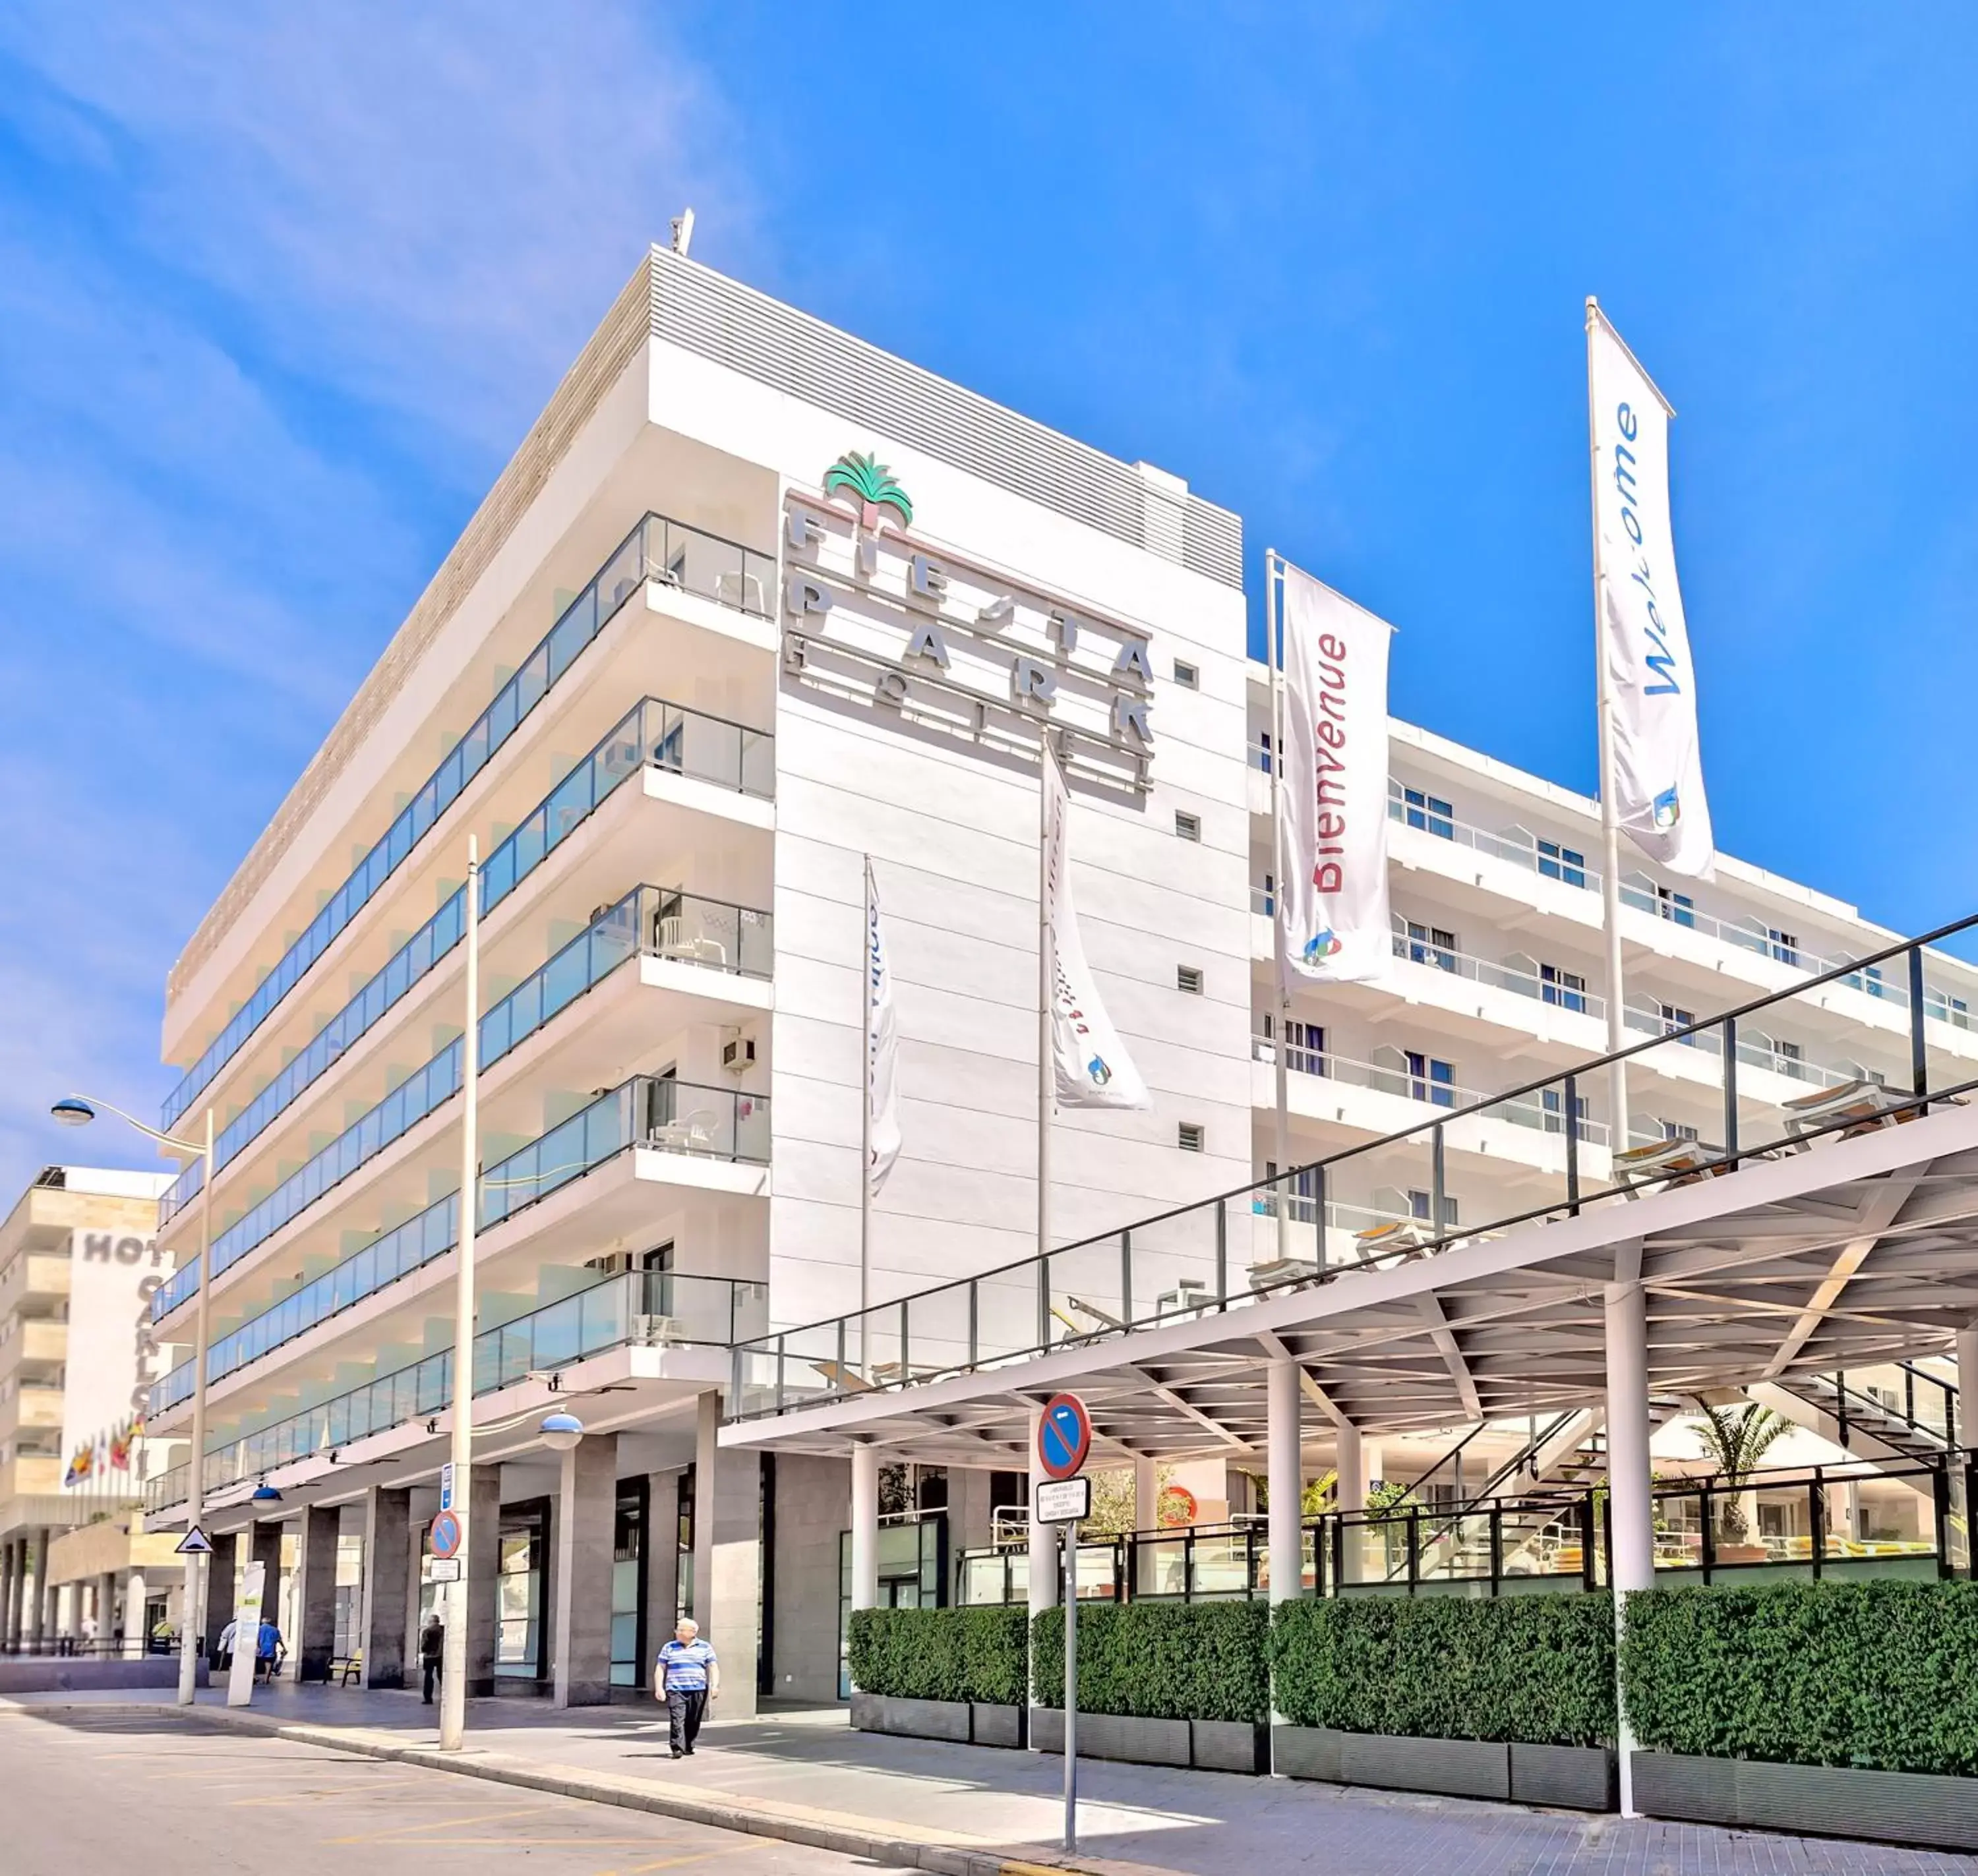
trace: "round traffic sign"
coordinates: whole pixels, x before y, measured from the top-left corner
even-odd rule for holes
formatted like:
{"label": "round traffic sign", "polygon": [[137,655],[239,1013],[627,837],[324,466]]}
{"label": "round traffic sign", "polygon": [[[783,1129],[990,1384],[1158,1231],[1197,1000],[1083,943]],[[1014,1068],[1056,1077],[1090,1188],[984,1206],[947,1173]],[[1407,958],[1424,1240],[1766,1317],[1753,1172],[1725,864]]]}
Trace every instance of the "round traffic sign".
{"label": "round traffic sign", "polygon": [[430,1542],[432,1555],[439,1559],[451,1558],[458,1551],[461,1541],[461,1530],[458,1514],[450,1509],[438,1512],[430,1527]]}
{"label": "round traffic sign", "polygon": [[1046,1476],[1056,1481],[1074,1476],[1087,1462],[1092,1438],[1092,1425],[1087,1408],[1078,1395],[1060,1392],[1047,1402],[1040,1421],[1036,1444],[1039,1463]]}

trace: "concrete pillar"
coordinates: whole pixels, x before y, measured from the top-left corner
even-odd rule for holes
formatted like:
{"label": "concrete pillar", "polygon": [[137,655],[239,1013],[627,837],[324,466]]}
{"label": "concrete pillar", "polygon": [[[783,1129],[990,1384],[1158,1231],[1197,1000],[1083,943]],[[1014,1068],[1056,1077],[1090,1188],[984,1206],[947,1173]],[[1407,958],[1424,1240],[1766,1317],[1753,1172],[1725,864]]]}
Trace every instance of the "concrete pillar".
{"label": "concrete pillar", "polygon": [[760,1554],[761,1474],[759,1457],[756,1452],[720,1449],[715,1438],[721,1409],[718,1392],[700,1395],[696,1436],[695,1613],[703,1638],[713,1646],[721,1663],[723,1693],[719,1713],[726,1719],[751,1717],[756,1712]]}
{"label": "concrete pillar", "polygon": [[679,1604],[678,1505],[682,1473],[677,1470],[650,1475],[647,1480],[647,1521],[642,1561],[644,1583],[646,1659],[641,1664],[641,1683],[649,1693],[657,1649],[673,1635]]}
{"label": "concrete pillar", "polygon": [[296,1634],[289,1638],[295,1655],[295,1679],[299,1682],[327,1682],[334,1653],[337,1556],[341,1514],[337,1508],[311,1505],[303,1514],[293,1606]]}
{"label": "concrete pillar", "polygon": [[1298,1364],[1290,1359],[1274,1359],[1267,1369],[1267,1464],[1268,1486],[1268,1527],[1269,1600],[1273,1604],[1296,1599],[1302,1592],[1302,1392]]}
{"label": "concrete pillar", "polygon": [[17,1545],[11,1537],[0,1545],[0,1653],[12,1652],[18,1622],[17,1593],[19,1580],[16,1562]]}
{"label": "concrete pillar", "polygon": [[617,1481],[617,1436],[587,1435],[562,1455],[554,1532],[553,1701],[559,1708],[607,1704],[610,1696],[611,1622]]}
{"label": "concrete pillar", "polygon": [[30,1564],[33,1587],[28,1608],[27,1644],[31,1651],[39,1653],[48,1643],[51,1598],[48,1580],[50,1533],[44,1526],[34,1531]]}
{"label": "concrete pillar", "polygon": [[1042,1408],[1034,1408],[1030,1416],[1028,1445],[1030,1514],[1029,1526],[1027,1606],[1033,1620],[1040,1610],[1057,1606],[1060,1599],[1058,1528],[1038,1521],[1034,1516],[1036,1487],[1046,1478],[1037,1458],[1037,1433],[1042,1415]]}
{"label": "concrete pillar", "polygon": [[467,1669],[465,1693],[468,1697],[484,1697],[494,1693],[497,1635],[501,1491],[499,1466],[477,1465],[472,1468],[468,1497],[470,1533],[468,1579]]}
{"label": "concrete pillar", "polygon": [[[207,1589],[203,1614],[205,1653],[210,1663],[218,1660],[221,1636],[234,1617],[241,1534],[236,1532],[213,1537],[214,1552],[206,1561]],[[191,1567],[198,1560],[188,1557],[187,1581],[190,1587],[197,1573]],[[200,1620],[196,1613],[187,1619]]]}
{"label": "concrete pillar", "polygon": [[114,1654],[116,1635],[119,1626],[117,1579],[114,1572],[104,1572],[98,1578],[96,1601],[95,1620],[99,1651],[106,1655]]}
{"label": "concrete pillar", "polygon": [[1158,1529],[1159,1521],[1159,1488],[1157,1461],[1149,1458],[1136,1458],[1134,1465],[1135,1528],[1143,1531]]}
{"label": "concrete pillar", "polygon": [[851,1607],[855,1611],[878,1607],[879,1508],[879,1455],[877,1446],[864,1443],[854,1447],[852,1458],[851,1556]]}
{"label": "concrete pillar", "polygon": [[409,1488],[375,1487],[368,1488],[364,1502],[363,1557],[358,1646],[362,1651],[363,1685],[372,1689],[397,1689],[404,1686],[408,1639],[407,1558],[411,1537]]}
{"label": "concrete pillar", "polygon": [[1978,1323],[1957,1330],[1954,1346],[1959,1391],[1955,1445],[1966,1448],[1978,1447]]}
{"label": "concrete pillar", "polygon": [[[1609,1563],[1619,1640],[1625,1635],[1626,1595],[1653,1584],[1653,1554],[1648,1351],[1645,1291],[1637,1281],[1608,1285],[1605,1293],[1606,1420],[1609,1493],[1608,1513],[1612,1550]],[[1619,1792],[1622,1815],[1636,1815],[1632,1793],[1632,1735],[1622,1709],[1619,1739]]]}
{"label": "concrete pillar", "polygon": [[145,1619],[148,1589],[144,1574],[134,1569],[126,1578],[124,1588],[122,1655],[126,1658],[141,1658],[149,1645]]}
{"label": "concrete pillar", "polygon": [[[1358,1427],[1342,1423],[1335,1425],[1335,1508],[1341,1514],[1356,1515],[1366,1510],[1368,1483],[1365,1445]],[[1367,1535],[1365,1527],[1343,1521],[1338,1553],[1342,1579],[1349,1583],[1361,1580]]]}
{"label": "concrete pillar", "polygon": [[[280,1623],[280,1580],[282,1541],[284,1529],[283,1524],[256,1522],[248,1528],[246,1563],[262,1563],[264,1570],[261,1619]],[[256,1637],[237,1636],[237,1651],[243,1647],[252,1652],[258,1645]],[[283,1638],[293,1655],[298,1644],[296,1635],[285,1632]]]}

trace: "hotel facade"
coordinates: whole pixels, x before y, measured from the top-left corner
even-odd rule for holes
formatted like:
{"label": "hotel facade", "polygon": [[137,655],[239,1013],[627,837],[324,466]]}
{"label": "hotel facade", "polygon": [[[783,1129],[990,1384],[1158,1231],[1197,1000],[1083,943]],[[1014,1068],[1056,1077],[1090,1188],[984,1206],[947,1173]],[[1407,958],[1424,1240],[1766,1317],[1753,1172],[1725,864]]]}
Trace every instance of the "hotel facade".
{"label": "hotel facade", "polygon": [[[1281,1011],[1272,965],[1271,715],[1265,669],[1248,656],[1241,525],[1167,471],[1107,457],[667,251],[637,271],[170,975],[163,1051],[180,1072],[164,1121],[217,1127],[212,1271],[201,1267],[197,1165],[165,1194],[157,1333],[188,1353],[200,1285],[210,1283],[205,1524],[220,1545],[205,1622],[217,1637],[249,1558],[274,1567],[297,1673],[356,1659],[372,1685],[399,1685],[419,1617],[438,1592],[425,1541],[448,1448],[460,1190],[465,881],[471,840],[481,867],[473,1523],[468,1604],[471,1691],[511,1686],[581,1705],[640,1685],[677,1612],[695,1613],[723,1656],[731,1713],[759,1693],[828,1699],[839,1692],[852,1479],[845,1461],[717,1442],[735,1343],[1006,1264],[1037,1248],[1039,738],[1050,737],[1072,789],[1071,863],[1087,953],[1153,1101],[1143,1112],[1060,1114],[1053,1129],[1051,1230],[1063,1243],[1205,1198],[1599,1055],[1607,1036],[1594,803],[1398,721],[1390,735],[1393,968],[1383,983],[1304,991]],[[1708,887],[1631,867],[1622,881],[1626,1028],[1650,1036],[1804,979],[1891,940],[1840,901],[1725,857]],[[1330,1236],[1501,1209],[1561,1164],[1570,1119],[1536,1098],[1454,1132],[1443,1189],[1328,1190]],[[981,1465],[889,1477],[882,1568],[889,1600],[945,1600],[1027,1488],[1017,1458],[991,1449]],[[1738,1075],[1776,1093],[1904,1072],[1912,986],[1862,973],[1808,1005],[1796,1032],[1738,1036]],[[896,984],[902,1153],[874,1204],[862,1278],[862,943],[868,861]],[[1724,1064],[1702,1048],[1659,1051],[1616,1115],[1593,1088],[1570,1124],[1579,1151],[1709,1135]],[[148,1488],[154,1526],[184,1519],[193,1374],[184,1359],[153,1390],[150,1432],[181,1445]],[[1934,1046],[1972,1057],[1978,972],[1934,956],[1923,989]],[[1241,1468],[1196,1464],[1186,1481],[1204,1518],[1249,1508]],[[563,1406],[586,1428],[573,1451],[550,1451],[539,1422]],[[1426,1441],[1368,1469],[1411,1477],[1436,1450]],[[1063,1298],[1065,1334],[1093,1326]]]}

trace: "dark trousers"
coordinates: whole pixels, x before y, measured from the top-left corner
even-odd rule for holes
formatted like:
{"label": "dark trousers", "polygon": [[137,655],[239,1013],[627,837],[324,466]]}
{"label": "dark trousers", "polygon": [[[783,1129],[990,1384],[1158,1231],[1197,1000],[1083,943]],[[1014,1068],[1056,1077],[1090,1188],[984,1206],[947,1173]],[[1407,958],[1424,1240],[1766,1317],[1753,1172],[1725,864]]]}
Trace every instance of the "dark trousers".
{"label": "dark trousers", "polygon": [[670,1722],[670,1744],[674,1752],[692,1752],[704,1716],[707,1697],[706,1689],[682,1689],[668,1687],[666,1696]]}
{"label": "dark trousers", "polygon": [[433,1703],[435,1690],[442,1679],[442,1663],[441,1659],[422,1657],[423,1703],[430,1704]]}

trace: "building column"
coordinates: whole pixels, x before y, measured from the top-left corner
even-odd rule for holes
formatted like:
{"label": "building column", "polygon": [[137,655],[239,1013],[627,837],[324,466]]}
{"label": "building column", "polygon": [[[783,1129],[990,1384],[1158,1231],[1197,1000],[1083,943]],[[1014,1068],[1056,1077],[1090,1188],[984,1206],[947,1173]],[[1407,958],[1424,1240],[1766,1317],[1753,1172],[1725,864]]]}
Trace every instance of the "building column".
{"label": "building column", "polygon": [[124,1593],[122,1655],[126,1659],[142,1657],[149,1646],[145,1621],[148,1585],[142,1572],[133,1569],[125,1578]]}
{"label": "building column", "polygon": [[[283,1524],[255,1522],[248,1528],[247,1564],[260,1563],[264,1570],[261,1620],[280,1623],[280,1597],[282,1543],[284,1530]],[[237,1637],[237,1653],[243,1646],[251,1653],[258,1650],[258,1637]],[[293,1653],[297,1643],[294,1635],[283,1635]]]}
{"label": "building column", "polygon": [[[1358,1428],[1341,1422],[1335,1425],[1335,1507],[1339,1514],[1358,1515],[1366,1509],[1368,1483],[1365,1446]],[[1365,1537],[1364,1527],[1345,1524],[1343,1516],[1338,1554],[1342,1580],[1350,1583],[1361,1580]]]}
{"label": "building column", "polygon": [[[501,1487],[499,1465],[475,1465],[472,1468],[468,1491],[470,1537],[467,1584],[467,1672],[465,1692],[468,1697],[486,1697],[495,1693],[495,1668],[498,1633]],[[448,1593],[458,1594],[461,1585]]]}
{"label": "building column", "polygon": [[[1651,1485],[1648,1347],[1645,1291],[1639,1281],[1608,1285],[1605,1292],[1606,1419],[1609,1481],[1609,1571],[1616,1611],[1618,1650],[1626,1633],[1626,1600],[1629,1593],[1648,1589],[1653,1581],[1653,1541]],[[1632,1792],[1632,1736],[1617,1688],[1619,1792],[1622,1815],[1636,1816]]]}
{"label": "building column", "polygon": [[407,1649],[406,1564],[411,1534],[409,1488],[369,1488],[364,1502],[363,1557],[358,1644],[362,1656],[362,1682],[367,1689],[403,1688]]}
{"label": "building column", "polygon": [[1953,1349],[1958,1372],[1959,1403],[1955,1445],[1963,1448],[1978,1447],[1978,1323],[1957,1330]]}
{"label": "building column", "polygon": [[1037,1458],[1037,1433],[1042,1415],[1042,1408],[1033,1408],[1029,1418],[1028,1474],[1030,1498],[1028,1533],[1027,1607],[1033,1621],[1040,1610],[1057,1606],[1060,1600],[1058,1529],[1055,1525],[1038,1522],[1035,1516],[1035,1488],[1046,1478]]}
{"label": "building column", "polygon": [[95,1619],[99,1652],[108,1656],[116,1652],[114,1644],[118,1623],[117,1600],[117,1579],[115,1572],[104,1572],[98,1577],[96,1600]]}
{"label": "building column", "polygon": [[572,1448],[562,1453],[554,1534],[553,1701],[559,1708],[607,1704],[610,1695],[612,1601],[617,1485],[617,1435],[586,1435]]}
{"label": "building column", "polygon": [[1149,1458],[1136,1458],[1134,1464],[1135,1528],[1143,1531],[1158,1529],[1159,1522],[1159,1486],[1157,1461]]}
{"label": "building column", "polygon": [[879,1452],[875,1445],[861,1444],[854,1447],[852,1455],[851,1544],[851,1607],[855,1612],[878,1607],[879,1508]]}
{"label": "building column", "polygon": [[753,1452],[723,1452],[716,1441],[721,1396],[712,1390],[699,1396],[696,1432],[694,1613],[703,1638],[714,1647],[720,1660],[723,1689],[720,1713],[723,1718],[750,1718],[756,1712],[760,1558],[761,1474],[759,1456]]}
{"label": "building column", "polygon": [[303,1514],[293,1614],[297,1634],[293,1639],[297,1683],[327,1682],[335,1650],[336,1596],[340,1513],[338,1508],[312,1504]]}
{"label": "building column", "polygon": [[1302,1389],[1298,1363],[1288,1358],[1272,1359],[1267,1372],[1268,1554],[1271,1604],[1295,1600],[1302,1592]]}
{"label": "building column", "polygon": [[33,1587],[28,1608],[27,1644],[31,1651],[39,1654],[48,1643],[51,1599],[48,1580],[50,1533],[45,1526],[34,1531],[30,1565]]}
{"label": "building column", "polygon": [[[189,1610],[184,1620],[203,1622],[203,1650],[209,1662],[217,1663],[220,1653],[220,1641],[226,1627],[234,1620],[240,1563],[240,1533],[235,1532],[213,1537],[214,1551],[205,1561],[206,1590],[203,1613]],[[187,1558],[186,1596],[193,1595],[197,1559]]]}
{"label": "building column", "polygon": [[647,1479],[647,1526],[642,1561],[645,1616],[646,1657],[640,1666],[641,1686],[650,1693],[657,1650],[673,1634],[679,1606],[679,1499],[682,1472],[677,1470],[650,1475]]}
{"label": "building column", "polygon": [[13,1652],[18,1630],[18,1595],[20,1585],[16,1542],[10,1537],[0,1545],[0,1653]]}

